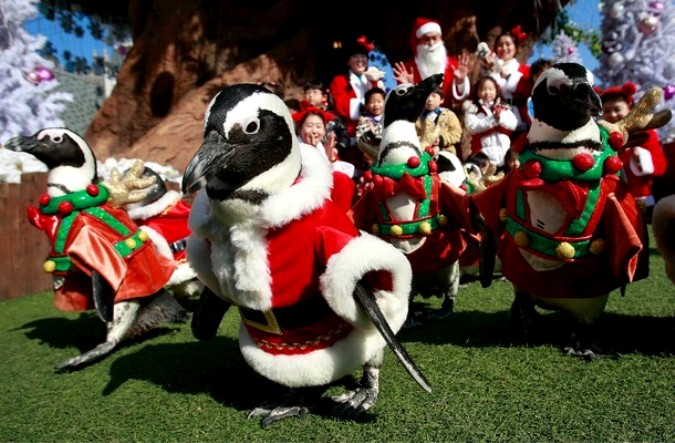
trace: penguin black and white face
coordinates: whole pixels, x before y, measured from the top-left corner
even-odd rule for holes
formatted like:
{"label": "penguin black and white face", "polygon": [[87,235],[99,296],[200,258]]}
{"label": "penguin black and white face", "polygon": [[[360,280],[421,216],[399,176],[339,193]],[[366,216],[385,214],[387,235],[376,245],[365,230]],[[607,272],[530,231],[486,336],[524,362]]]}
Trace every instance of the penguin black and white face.
{"label": "penguin black and white face", "polygon": [[405,163],[411,156],[421,156],[422,148],[415,127],[415,122],[422,112],[428,96],[436,88],[442,84],[444,74],[434,74],[416,85],[410,84],[402,84],[397,86],[388,93],[385,102],[385,108],[383,118],[383,132],[377,165]]}
{"label": "penguin black and white face", "polygon": [[96,168],[96,160],[91,149],[84,139],[77,134],[65,128],[46,128],[29,137],[23,136],[16,137],[6,142],[5,147],[16,152],[24,152],[32,155],[40,161],[46,164],[49,170],[47,185],[49,196],[59,196],[84,189],[90,184],[96,181],[97,177]]}
{"label": "penguin black and white face", "polygon": [[252,84],[239,84],[226,87],[215,96],[208,106],[205,116],[205,140],[186,168],[182,184],[183,193],[190,194],[204,187],[210,199],[220,200],[235,198],[258,203],[267,196],[290,186],[298,176],[301,166],[300,150],[290,112],[281,98],[262,87]]}

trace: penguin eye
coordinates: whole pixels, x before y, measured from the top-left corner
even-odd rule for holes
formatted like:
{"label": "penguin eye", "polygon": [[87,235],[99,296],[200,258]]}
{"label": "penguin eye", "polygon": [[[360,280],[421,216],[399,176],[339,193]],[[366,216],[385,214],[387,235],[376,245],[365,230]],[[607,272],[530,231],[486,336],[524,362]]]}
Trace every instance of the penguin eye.
{"label": "penguin eye", "polygon": [[556,95],[569,89],[571,85],[571,81],[566,78],[556,78],[548,81],[547,86],[548,93],[551,95]]}
{"label": "penguin eye", "polygon": [[248,122],[243,125],[244,129],[245,134],[253,134],[258,132],[260,128],[260,123],[259,119],[256,118]]}
{"label": "penguin eye", "polygon": [[57,144],[62,142],[63,140],[63,139],[62,135],[52,135],[54,136],[50,136],[50,138],[53,143],[57,143]]}

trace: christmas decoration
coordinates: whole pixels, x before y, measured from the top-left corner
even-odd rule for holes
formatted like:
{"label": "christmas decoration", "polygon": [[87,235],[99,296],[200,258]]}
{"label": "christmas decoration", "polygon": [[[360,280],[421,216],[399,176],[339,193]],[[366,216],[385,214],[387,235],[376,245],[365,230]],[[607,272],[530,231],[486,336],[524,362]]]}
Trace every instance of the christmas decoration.
{"label": "christmas decoration", "polygon": [[[600,83],[607,86],[624,84],[629,81],[635,83],[638,88],[636,99],[653,87],[663,88],[664,98],[658,109],[674,109],[675,101],[671,99],[675,94],[675,6],[672,1],[648,0],[608,0],[602,4],[602,53],[599,57],[600,67],[594,72]],[[658,130],[662,143],[675,142],[675,122],[672,121]]]}
{"label": "christmas decoration", "polygon": [[3,0],[0,4],[0,57],[0,144],[14,136],[20,134],[32,134],[46,126],[63,126],[63,121],[58,117],[65,107],[65,102],[73,100],[71,94],[53,91],[58,85],[51,70],[51,63],[38,54],[45,42],[45,38],[31,35],[24,30],[22,23],[37,16],[37,9],[31,0]]}
{"label": "christmas decoration", "polygon": [[559,34],[554,39],[552,43],[552,50],[554,55],[553,62],[558,63],[568,62],[581,63],[581,58],[579,55],[576,43],[573,39],[566,34],[564,30],[561,30]]}

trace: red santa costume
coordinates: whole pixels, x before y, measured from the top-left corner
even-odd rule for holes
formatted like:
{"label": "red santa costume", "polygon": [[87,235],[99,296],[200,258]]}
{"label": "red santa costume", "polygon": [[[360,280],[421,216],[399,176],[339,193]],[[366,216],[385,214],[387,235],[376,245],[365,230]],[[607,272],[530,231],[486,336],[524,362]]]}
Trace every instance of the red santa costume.
{"label": "red santa costume", "polygon": [[145,231],[161,253],[168,258],[173,259],[177,266],[167,286],[174,286],[196,278],[196,274],[187,261],[185,249],[190,232],[188,225],[188,219],[190,211],[190,206],[182,200],[181,194],[173,190],[169,190],[158,199],[149,204],[143,205],[129,205],[127,211],[132,220]]}
{"label": "red santa costume", "polygon": [[187,253],[202,281],[219,296],[239,307],[242,320],[240,331],[240,349],[247,363],[261,375],[289,387],[323,385],[351,373],[386,345],[383,338],[367,317],[353,295],[355,284],[360,281],[372,291],[392,330],[398,331],[406,318],[411,272],[405,257],[389,244],[356,229],[347,215],[330,200],[331,175],[327,163],[314,148],[300,144],[302,163],[300,175],[292,186],[270,196],[255,208],[241,209],[236,201],[219,203],[227,206],[228,220],[222,220],[212,211],[204,190],[196,196],[190,218],[190,226],[193,233],[189,240]]}
{"label": "red santa costume", "polygon": [[453,103],[462,101],[469,97],[470,91],[470,83],[467,76],[461,84],[456,83],[454,73],[458,66],[458,61],[453,57],[448,55],[443,40],[429,47],[420,43],[420,39],[426,34],[432,32],[442,35],[440,24],[436,21],[425,18],[416,18],[411,38],[411,45],[414,56],[403,62],[407,71],[413,73],[413,83],[417,83],[434,74],[444,73],[444,82],[443,87],[445,107],[452,107]]}
{"label": "red santa costume", "polygon": [[36,227],[44,231],[51,242],[51,250],[43,268],[55,276],[55,307],[61,310],[74,311],[94,309],[91,275],[94,270],[101,274],[114,291],[114,303],[152,295],[164,287],[175,268],[175,264],[160,254],[152,245],[146,233],[135,225],[124,210],[107,204],[108,192],[104,186],[90,184],[86,190],[74,192],[60,197],[51,197],[46,194],[41,197],[39,207],[28,207],[29,221]]}

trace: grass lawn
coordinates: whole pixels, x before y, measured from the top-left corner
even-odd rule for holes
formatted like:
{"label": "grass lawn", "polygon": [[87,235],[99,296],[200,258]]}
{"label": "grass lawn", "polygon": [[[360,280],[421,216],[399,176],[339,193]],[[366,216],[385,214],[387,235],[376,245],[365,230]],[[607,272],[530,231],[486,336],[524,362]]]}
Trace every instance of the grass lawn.
{"label": "grass lawn", "polygon": [[[512,295],[508,283],[496,281],[486,290],[476,282],[461,290],[454,318],[400,333],[399,338],[430,381],[434,392],[428,395],[415,384],[389,350],[385,358],[379,401],[372,411],[356,421],[342,421],[321,414],[286,420],[262,430],[257,419],[247,420],[247,413],[277,388],[251,371],[239,354],[237,339],[239,315],[234,309],[227,313],[217,338],[203,343],[192,338],[189,323],[165,328],[143,341],[127,344],[102,361],[75,373],[55,373],[53,364],[91,348],[104,339],[104,326],[94,313],[63,313],[53,308],[51,292],[0,302],[0,392],[0,441],[15,442],[128,442],[231,442],[256,441],[285,442],[431,442],[444,441],[675,442],[675,287],[665,277],[662,258],[651,248],[651,277],[629,286],[625,298],[615,290],[599,323],[599,342],[621,354],[621,358],[585,362],[561,354],[558,345],[565,322],[559,314],[545,313],[547,332],[536,345],[524,346],[511,343],[507,321]],[[361,376],[359,371],[351,378],[330,388],[329,393],[336,393]],[[435,309],[441,301],[420,299],[415,301]]]}

